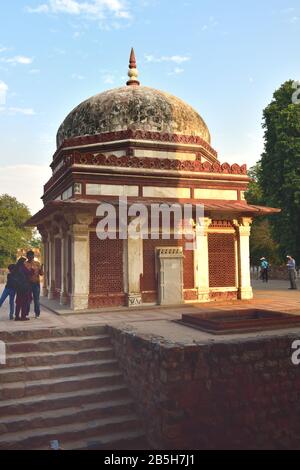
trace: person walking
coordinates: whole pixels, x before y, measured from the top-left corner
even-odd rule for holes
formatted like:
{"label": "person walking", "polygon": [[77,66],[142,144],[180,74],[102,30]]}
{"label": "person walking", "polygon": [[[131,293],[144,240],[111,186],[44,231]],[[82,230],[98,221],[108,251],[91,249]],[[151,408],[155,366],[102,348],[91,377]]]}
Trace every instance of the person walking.
{"label": "person walking", "polygon": [[[25,267],[26,258],[22,257],[18,261],[15,268],[12,273],[16,288],[16,300],[15,321],[26,321],[30,319],[27,316],[30,308],[30,304],[32,299],[32,293],[30,281],[30,277],[33,273]],[[19,316],[21,312],[21,317]]]}
{"label": "person walking", "polygon": [[10,264],[8,267],[7,281],[4,289],[1,296],[0,301],[0,306],[1,308],[3,304],[7,298],[8,296],[9,298],[9,302],[10,308],[9,315],[9,319],[12,320],[14,319],[14,303],[16,292],[15,287],[15,283],[12,276],[12,273],[15,267],[15,264]]}
{"label": "person walking", "polygon": [[33,298],[34,304],[35,319],[40,317],[40,278],[43,274],[43,266],[39,262],[34,259],[34,252],[31,250],[26,253],[27,259],[25,263],[25,267],[32,273],[30,277],[30,281]]}
{"label": "person walking", "polygon": [[289,278],[290,282],[290,290],[295,290],[297,289],[296,278],[296,263],[294,259],[290,256],[287,256],[288,261],[287,265]]}
{"label": "person walking", "polygon": [[269,277],[268,278],[269,270],[269,264],[266,258],[264,257],[263,257],[260,259],[261,263],[261,277],[262,281],[268,283]]}

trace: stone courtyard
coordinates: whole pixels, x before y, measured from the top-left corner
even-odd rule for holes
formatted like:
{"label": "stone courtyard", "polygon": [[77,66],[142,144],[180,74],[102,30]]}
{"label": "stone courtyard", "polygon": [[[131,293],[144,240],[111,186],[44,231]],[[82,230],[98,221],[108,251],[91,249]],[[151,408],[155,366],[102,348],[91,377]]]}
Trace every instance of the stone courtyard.
{"label": "stone courtyard", "polygon": [[[95,310],[88,310],[84,313],[76,313],[59,305],[59,302],[51,301],[42,297],[41,300],[42,306],[41,318],[38,320],[32,319],[29,324],[16,323],[8,320],[8,302],[4,305],[0,311],[0,331],[16,331],[22,329],[29,329],[54,327],[80,327],[86,325],[91,325],[114,324],[120,322],[161,321],[179,319],[183,313],[206,310],[225,309],[223,310],[245,308],[246,310],[250,306],[255,306],[255,308],[264,308],[276,311],[291,312],[300,312],[300,290],[296,291],[288,291],[288,281],[279,281],[275,280],[268,283],[270,284],[264,284],[259,281],[253,281],[254,295],[254,299],[247,301],[240,301],[190,304],[168,307],[155,306],[147,307],[136,307],[131,309],[125,308],[111,308]],[[0,286],[0,291],[1,289],[5,286]]]}

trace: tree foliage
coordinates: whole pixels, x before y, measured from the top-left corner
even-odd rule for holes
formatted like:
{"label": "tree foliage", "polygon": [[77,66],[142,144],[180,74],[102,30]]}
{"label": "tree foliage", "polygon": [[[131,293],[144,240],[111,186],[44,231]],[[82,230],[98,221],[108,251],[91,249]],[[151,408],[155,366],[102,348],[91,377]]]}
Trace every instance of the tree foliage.
{"label": "tree foliage", "polygon": [[33,237],[31,228],[25,228],[24,224],[30,217],[30,212],[26,205],[19,202],[13,197],[6,194],[0,196],[0,267],[5,267],[10,263],[16,260],[17,249],[31,247],[31,242]]}
{"label": "tree foliage", "polygon": [[[274,240],[272,234],[270,223],[268,217],[259,217],[258,219],[254,219],[251,230],[250,245],[250,249],[251,265],[260,265],[260,258],[264,256],[273,264],[280,264],[280,260],[278,252],[279,245]],[[264,195],[260,184],[261,168],[260,162],[259,162],[248,171],[248,175],[251,179],[246,196],[248,203],[256,205],[264,205],[265,203]]]}
{"label": "tree foliage", "polygon": [[263,126],[265,130],[265,148],[261,158],[259,175],[258,179],[265,203],[270,206],[282,208],[282,212],[271,217],[270,221],[274,237],[279,246],[279,250],[282,257],[287,254],[292,254],[300,264],[300,137],[300,105],[292,103],[292,97],[294,90],[292,81],[286,81],[274,94],[273,99],[263,112],[264,121]]}
{"label": "tree foliage", "polygon": [[259,219],[255,220],[252,226],[251,232],[250,243],[250,251],[251,265],[258,266],[262,257],[266,257],[270,263],[275,265],[282,264],[281,259],[278,252],[279,246],[273,239],[269,220],[267,218]]}
{"label": "tree foliage", "polygon": [[262,189],[260,185],[260,179],[261,165],[259,161],[255,166],[251,167],[248,171],[248,175],[251,179],[251,182],[249,184],[248,189],[245,195],[246,199],[250,204],[259,205],[263,205],[264,203],[264,197]]}

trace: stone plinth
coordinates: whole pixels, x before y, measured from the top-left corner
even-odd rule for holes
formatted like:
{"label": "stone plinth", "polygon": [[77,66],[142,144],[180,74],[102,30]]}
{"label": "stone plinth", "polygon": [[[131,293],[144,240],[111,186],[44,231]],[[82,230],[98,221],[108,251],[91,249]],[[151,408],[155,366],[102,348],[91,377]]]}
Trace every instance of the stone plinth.
{"label": "stone plinth", "polygon": [[270,332],[222,337],[216,337],[169,322],[146,322],[121,328],[109,327],[113,343],[122,369],[134,397],[145,426],[150,444],[155,449],[291,449],[299,447],[300,414],[298,403],[300,399],[300,366],[293,365],[291,358],[293,353],[292,346],[294,340],[300,338],[300,329]]}

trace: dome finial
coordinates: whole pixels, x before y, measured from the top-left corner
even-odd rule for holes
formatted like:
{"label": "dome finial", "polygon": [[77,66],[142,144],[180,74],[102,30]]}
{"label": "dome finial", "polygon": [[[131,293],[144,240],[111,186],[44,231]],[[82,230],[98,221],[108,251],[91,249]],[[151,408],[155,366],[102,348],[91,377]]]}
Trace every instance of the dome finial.
{"label": "dome finial", "polygon": [[131,50],[129,62],[129,72],[128,70],[129,81],[127,81],[127,86],[138,86],[141,84],[140,83],[137,79],[138,75],[138,71],[137,69],[135,53],[133,47]]}

